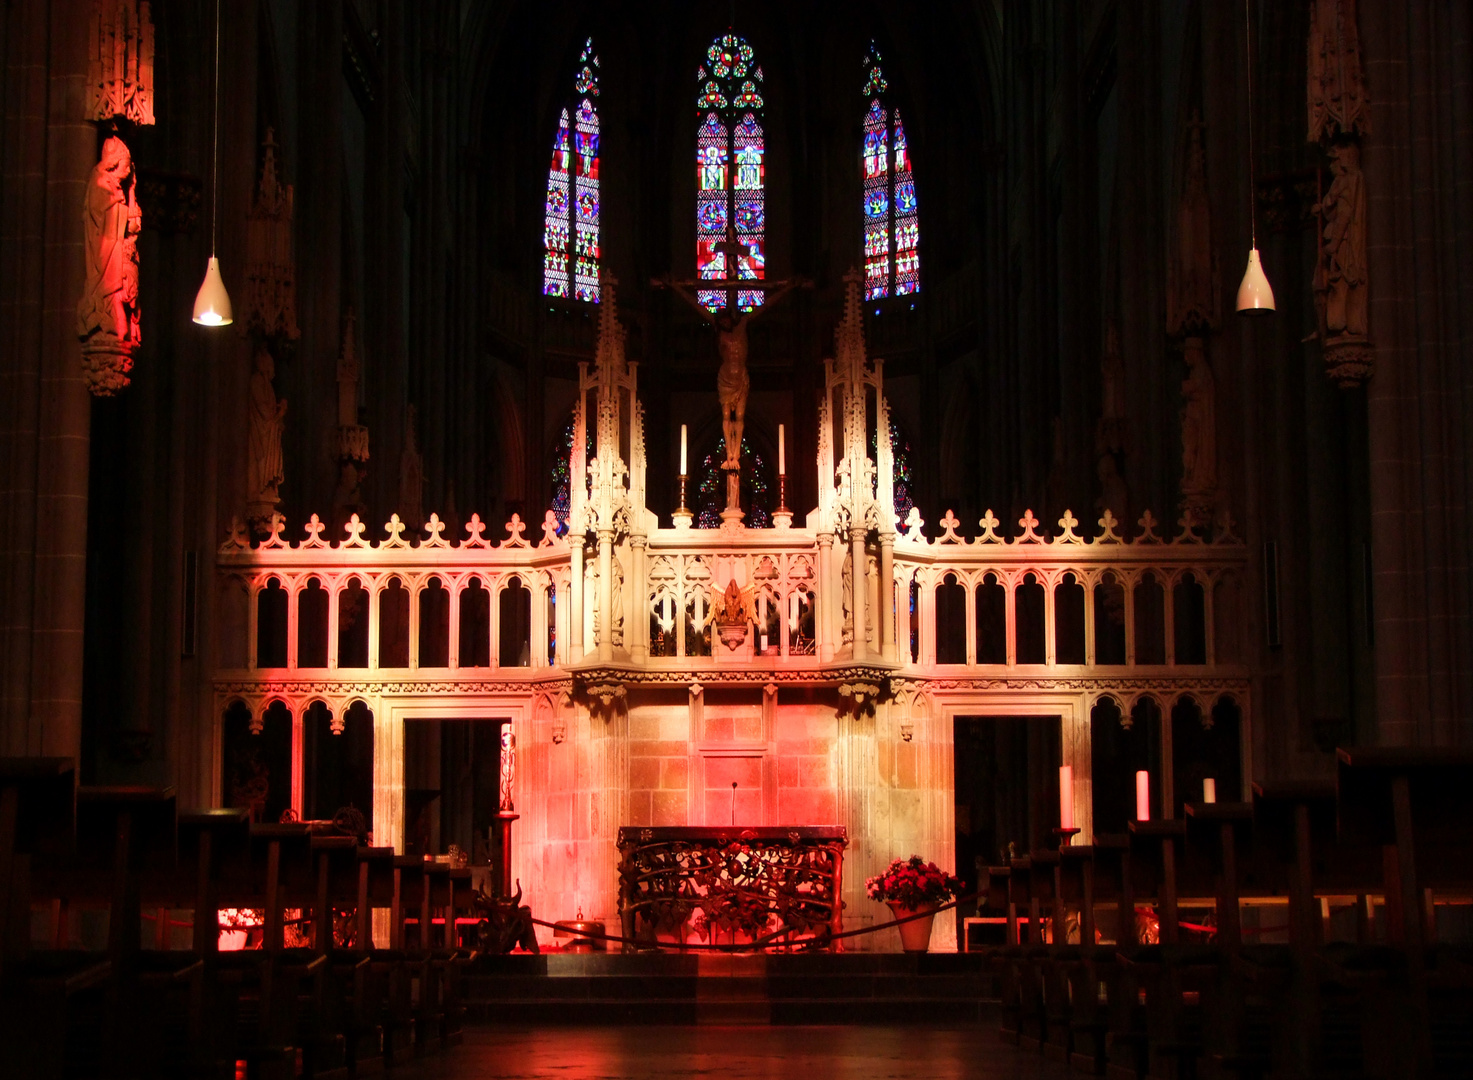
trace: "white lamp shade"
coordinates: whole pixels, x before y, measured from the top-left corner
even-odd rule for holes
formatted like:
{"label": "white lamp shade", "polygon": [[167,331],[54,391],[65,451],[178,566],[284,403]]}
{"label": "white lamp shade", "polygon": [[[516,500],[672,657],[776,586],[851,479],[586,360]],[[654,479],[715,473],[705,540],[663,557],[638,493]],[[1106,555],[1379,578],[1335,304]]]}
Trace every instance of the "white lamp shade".
{"label": "white lamp shade", "polygon": [[234,322],[231,302],[220,273],[218,259],[212,255],[209,259],[204,280],[197,294],[193,311],[193,322],[207,326],[221,326]]}
{"label": "white lamp shade", "polygon": [[1236,310],[1240,314],[1263,314],[1275,311],[1275,301],[1271,286],[1262,268],[1258,249],[1254,247],[1250,251],[1246,269],[1238,290]]}

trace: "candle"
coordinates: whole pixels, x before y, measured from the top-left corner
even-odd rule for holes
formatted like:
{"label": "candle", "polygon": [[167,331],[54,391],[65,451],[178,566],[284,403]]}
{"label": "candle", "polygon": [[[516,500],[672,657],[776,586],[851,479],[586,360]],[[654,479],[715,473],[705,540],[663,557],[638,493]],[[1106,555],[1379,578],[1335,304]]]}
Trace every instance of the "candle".
{"label": "candle", "polygon": [[1204,803],[1216,803],[1216,787],[1214,778],[1204,778],[1203,783],[1203,799]]}
{"label": "candle", "polygon": [[779,475],[786,475],[785,460],[785,429],[783,424],[779,424],[778,433],[778,453]]}
{"label": "candle", "polygon": [[1073,808],[1073,786],[1072,767],[1068,765],[1062,765],[1059,770],[1060,829],[1074,829]]}
{"label": "candle", "polygon": [[789,627],[791,632],[796,632],[798,626],[799,606],[799,593],[795,591],[790,595],[789,614]]}
{"label": "candle", "polygon": [[663,599],[663,621],[664,625],[667,630],[672,624],[672,614],[671,610],[672,604],[671,596],[667,593]]}
{"label": "candle", "polygon": [[1140,821],[1150,821],[1150,781],[1149,772],[1145,770],[1136,771],[1136,819]]}
{"label": "candle", "polygon": [[687,474],[687,426],[682,423],[681,428],[680,457],[680,463],[679,474],[683,476]]}

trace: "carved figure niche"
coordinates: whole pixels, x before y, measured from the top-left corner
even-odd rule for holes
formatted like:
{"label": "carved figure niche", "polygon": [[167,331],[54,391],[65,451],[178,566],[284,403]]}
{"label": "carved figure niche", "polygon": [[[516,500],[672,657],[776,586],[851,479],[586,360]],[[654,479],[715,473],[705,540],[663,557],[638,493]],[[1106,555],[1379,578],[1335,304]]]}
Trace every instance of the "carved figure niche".
{"label": "carved figure niche", "polygon": [[966,664],[966,592],[955,574],[947,574],[937,586],[935,592],[936,663],[941,664]]}
{"label": "carved figure niche", "polygon": [[137,240],[142,227],[142,214],[136,198],[136,177],[130,152],[121,139],[115,136],[107,138],[86,186],[82,210],[84,238],[84,285],[77,309],[76,331],[82,344],[83,365],[89,391],[96,396],[114,396],[128,385],[134,356],[140,342],[139,271]]}
{"label": "carved figure niche", "polygon": [[1003,664],[1007,663],[1006,624],[1006,590],[996,573],[987,573],[975,589],[976,662],[980,664]]}
{"label": "carved figure niche", "polygon": [[531,593],[519,577],[514,576],[509,579],[499,598],[499,664],[504,667],[530,667],[531,618]]}
{"label": "carved figure niche", "polygon": [[407,668],[409,664],[409,592],[397,576],[389,580],[379,594],[379,667],[384,668]]}
{"label": "carved figure niche", "polygon": [[1015,590],[1015,626],[1016,660],[1017,664],[1042,664],[1046,662],[1046,603],[1045,588],[1036,575],[1030,572],[1025,574]]}
{"label": "carved figure niche", "polygon": [[1320,145],[1327,157],[1331,181],[1313,210],[1319,221],[1318,257],[1314,279],[1318,327],[1327,374],[1342,387],[1356,387],[1372,374],[1374,347],[1369,337],[1366,245],[1367,195],[1359,158],[1361,140],[1371,127],[1359,48],[1356,0],[1311,0],[1307,56],[1308,141]]}

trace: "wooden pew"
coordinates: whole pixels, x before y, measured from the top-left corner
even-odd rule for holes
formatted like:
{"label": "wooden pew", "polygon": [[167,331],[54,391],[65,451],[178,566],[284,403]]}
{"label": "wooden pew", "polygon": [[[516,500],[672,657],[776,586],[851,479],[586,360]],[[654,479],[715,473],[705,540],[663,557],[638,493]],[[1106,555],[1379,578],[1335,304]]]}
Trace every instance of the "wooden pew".
{"label": "wooden pew", "polygon": [[1400,956],[1399,970],[1383,969],[1383,984],[1393,991],[1386,1005],[1373,1016],[1383,1021],[1367,1032],[1367,1068],[1392,1076],[1415,1076],[1466,1071],[1473,1067],[1473,1036],[1469,1036],[1468,1012],[1473,1006],[1473,982],[1461,950],[1440,949],[1435,946],[1435,892],[1473,895],[1473,869],[1466,855],[1469,790],[1473,790],[1473,752],[1447,749],[1358,748],[1338,750],[1338,805],[1341,842],[1382,847],[1382,888],[1386,906],[1388,941]]}
{"label": "wooden pew", "polygon": [[358,909],[364,942],[372,942],[371,931],[374,909],[384,910],[388,917],[388,945],[383,948],[372,946],[370,953],[378,1011],[377,1024],[381,1031],[383,1053],[386,1064],[393,1065],[411,1060],[414,1054],[414,1033],[411,976],[404,938],[404,893],[393,847],[359,848],[360,874],[360,895],[368,898]]}

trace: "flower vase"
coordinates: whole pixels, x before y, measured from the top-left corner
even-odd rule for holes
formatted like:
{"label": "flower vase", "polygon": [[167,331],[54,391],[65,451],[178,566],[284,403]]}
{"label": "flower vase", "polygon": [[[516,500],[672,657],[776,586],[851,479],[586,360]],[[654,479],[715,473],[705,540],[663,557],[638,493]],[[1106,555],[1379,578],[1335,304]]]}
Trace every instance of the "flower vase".
{"label": "flower vase", "polygon": [[904,951],[908,953],[924,953],[928,951],[936,909],[936,905],[924,905],[914,909],[892,901],[887,903],[896,919],[904,919],[922,913],[925,917],[902,923],[897,927],[900,934]]}

